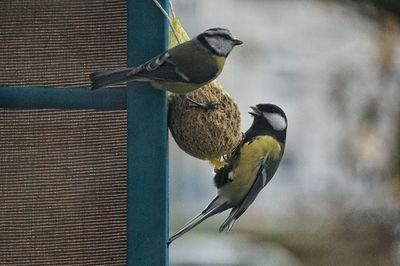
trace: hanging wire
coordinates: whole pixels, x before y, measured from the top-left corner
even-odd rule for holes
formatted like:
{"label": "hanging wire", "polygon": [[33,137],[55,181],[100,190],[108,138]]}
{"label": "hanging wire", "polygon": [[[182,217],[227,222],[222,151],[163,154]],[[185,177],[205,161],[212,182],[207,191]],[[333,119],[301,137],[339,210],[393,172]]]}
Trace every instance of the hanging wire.
{"label": "hanging wire", "polygon": [[[164,9],[161,5],[157,0],[153,0],[153,1],[163,14],[168,21],[170,27],[179,45],[181,43],[176,32],[174,27],[173,26],[171,19],[169,15]],[[173,15],[174,18],[175,16],[173,12],[172,9],[171,1],[169,1],[171,9],[171,11]]]}
{"label": "hanging wire", "polygon": [[173,6],[172,1],[173,0],[168,0],[171,13],[173,18],[175,18],[176,17]]}

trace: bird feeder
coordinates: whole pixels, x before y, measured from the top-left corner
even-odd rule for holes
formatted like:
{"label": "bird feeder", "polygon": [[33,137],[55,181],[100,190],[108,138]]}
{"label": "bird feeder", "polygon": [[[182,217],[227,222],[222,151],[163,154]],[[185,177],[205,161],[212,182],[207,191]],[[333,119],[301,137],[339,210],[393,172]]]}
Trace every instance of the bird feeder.
{"label": "bird feeder", "polygon": [[98,0],[85,1],[49,0],[19,1],[3,0],[0,12],[0,223],[0,265],[166,265],[168,225],[167,212],[167,100],[164,92],[154,90],[144,84],[132,83],[125,87],[107,89],[96,92],[89,91],[89,73],[96,70],[138,65],[167,48],[168,30],[166,21],[152,1]]}

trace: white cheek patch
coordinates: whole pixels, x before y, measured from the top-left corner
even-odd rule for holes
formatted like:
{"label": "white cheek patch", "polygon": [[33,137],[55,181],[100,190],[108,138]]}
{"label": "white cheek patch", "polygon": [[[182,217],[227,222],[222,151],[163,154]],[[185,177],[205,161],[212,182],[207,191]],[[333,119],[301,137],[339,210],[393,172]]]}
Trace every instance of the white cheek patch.
{"label": "white cheek patch", "polygon": [[285,119],[282,115],[275,113],[263,113],[263,116],[266,118],[273,128],[273,129],[278,131],[286,129],[287,125]]}

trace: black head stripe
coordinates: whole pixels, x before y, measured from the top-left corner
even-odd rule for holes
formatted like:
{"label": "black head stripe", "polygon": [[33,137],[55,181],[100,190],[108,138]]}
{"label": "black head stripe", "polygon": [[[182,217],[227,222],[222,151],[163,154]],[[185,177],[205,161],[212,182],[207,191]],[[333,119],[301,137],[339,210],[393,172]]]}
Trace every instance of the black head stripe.
{"label": "black head stripe", "polygon": [[218,28],[218,27],[216,28],[211,28],[205,31],[206,32],[218,32],[223,33],[221,32],[229,34],[230,33],[228,29],[222,28]]}
{"label": "black head stripe", "polygon": [[222,28],[211,28],[213,29],[209,29],[202,33],[203,34],[206,36],[218,36],[222,37],[226,39],[232,40],[233,38],[233,37],[229,30]]}
{"label": "black head stripe", "polygon": [[198,36],[198,39],[200,42],[210,53],[218,55],[222,55],[214,48],[216,47],[211,46],[207,39],[205,39],[209,36],[208,35],[202,34]]}
{"label": "black head stripe", "polygon": [[233,37],[228,30],[220,28],[213,28],[206,31],[200,34],[197,38],[201,46],[205,49],[212,54],[227,57],[230,52],[235,45],[233,41]]}
{"label": "black head stripe", "polygon": [[232,40],[233,39],[232,36],[229,35],[225,33],[221,33],[219,34],[215,34],[227,40]]}

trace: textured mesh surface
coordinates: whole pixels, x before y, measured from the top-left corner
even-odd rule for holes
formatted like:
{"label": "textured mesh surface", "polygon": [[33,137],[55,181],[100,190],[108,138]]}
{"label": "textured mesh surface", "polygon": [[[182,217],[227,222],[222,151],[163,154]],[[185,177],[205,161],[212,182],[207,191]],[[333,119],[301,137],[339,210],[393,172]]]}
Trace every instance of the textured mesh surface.
{"label": "textured mesh surface", "polygon": [[96,111],[19,110],[15,111],[0,109],[0,265],[124,265],[126,253],[126,113],[121,111],[100,112]]}
{"label": "textured mesh surface", "polygon": [[[83,110],[68,111],[54,110],[12,110],[0,109],[0,265],[124,265],[126,258],[126,111],[105,111]],[[2,0],[0,11],[0,86],[35,86],[76,87],[89,86],[88,74],[94,70],[126,66],[126,0]]]}
{"label": "textured mesh surface", "polygon": [[55,86],[70,87],[89,86],[88,74],[94,70],[126,66],[126,0],[2,0],[0,12],[0,85],[26,86]]}
{"label": "textured mesh surface", "polygon": [[169,128],[176,142],[182,150],[191,155],[200,159],[213,159],[218,160],[222,156],[231,154],[233,150],[239,143],[242,137],[240,122],[240,112],[237,105],[234,100],[216,80],[206,85],[201,88],[187,94],[187,97],[201,103],[214,102],[219,103],[214,110],[205,112],[199,108],[193,108],[188,106],[186,97],[178,94],[171,95],[169,99],[169,111],[168,122]]}

